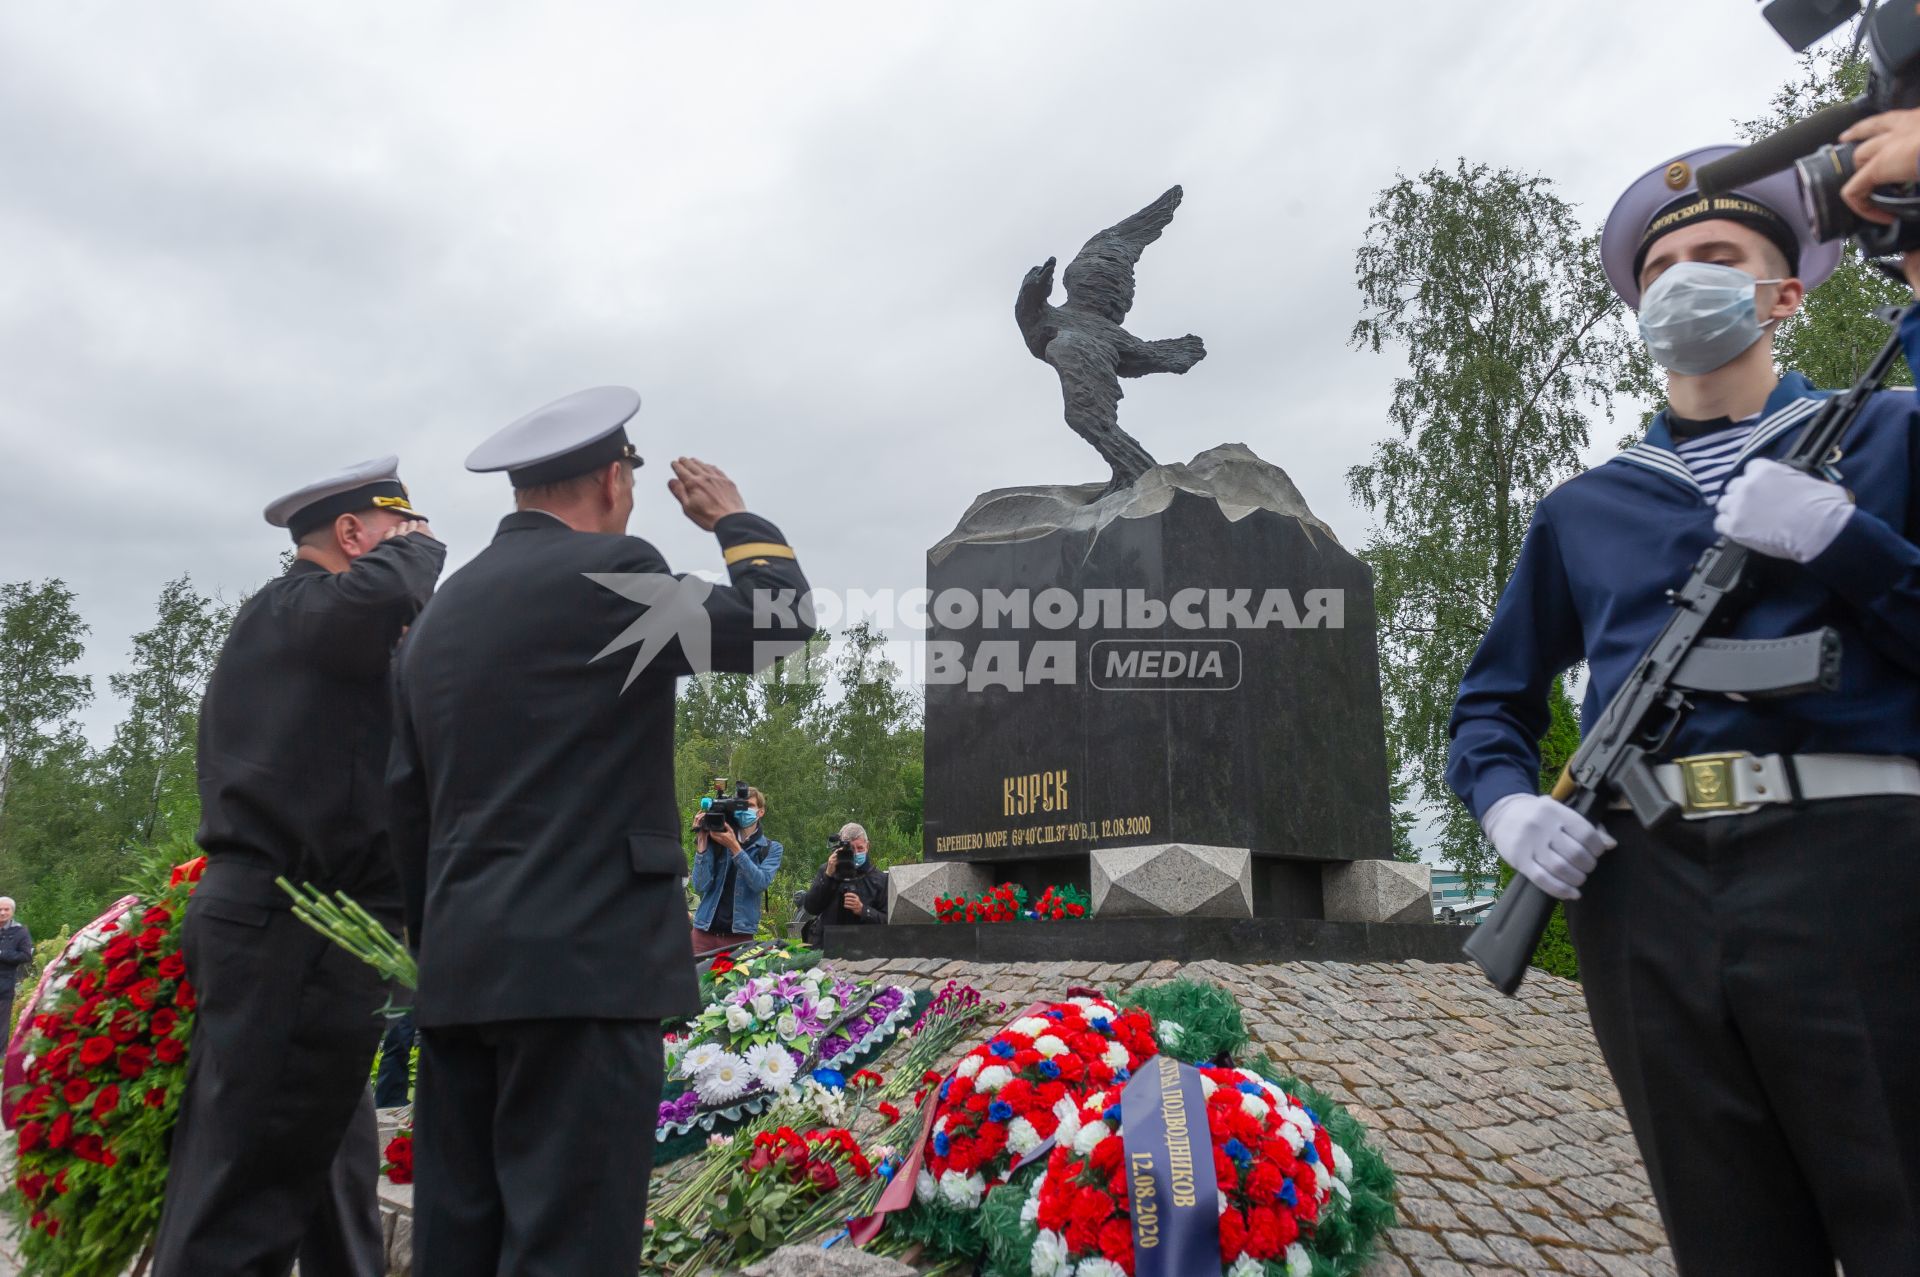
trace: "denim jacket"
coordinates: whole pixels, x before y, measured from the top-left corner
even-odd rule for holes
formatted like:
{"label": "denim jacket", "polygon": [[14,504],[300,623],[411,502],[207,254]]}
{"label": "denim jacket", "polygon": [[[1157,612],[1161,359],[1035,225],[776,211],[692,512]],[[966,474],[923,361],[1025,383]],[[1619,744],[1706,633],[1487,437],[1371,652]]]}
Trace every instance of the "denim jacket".
{"label": "denim jacket", "polygon": [[694,916],[694,926],[701,930],[710,930],[718,903],[724,892],[726,865],[737,875],[733,893],[733,934],[753,935],[758,929],[764,893],[775,876],[784,854],[783,846],[756,828],[753,840],[743,844],[742,854],[737,858],[720,850],[710,840],[708,852],[695,855],[691,884],[700,900]]}

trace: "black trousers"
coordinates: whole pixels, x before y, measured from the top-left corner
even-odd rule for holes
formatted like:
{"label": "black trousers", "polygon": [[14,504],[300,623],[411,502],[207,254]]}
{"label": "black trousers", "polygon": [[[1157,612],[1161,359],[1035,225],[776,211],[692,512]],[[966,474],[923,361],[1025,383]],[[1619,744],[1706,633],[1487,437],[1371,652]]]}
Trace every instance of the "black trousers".
{"label": "black trousers", "polygon": [[419,1277],[632,1277],[639,1264],[664,1067],[661,1026],[658,1021],[544,1020],[419,1029],[420,1056],[415,1099],[414,1274]]}
{"label": "black trousers", "polygon": [[1681,1272],[1688,1277],[1833,1277],[1836,1257],[1849,1277],[1913,1277],[1920,1272],[1920,798],[1858,798],[1673,825],[1651,835],[1623,812],[1606,821],[1619,846],[1604,855],[1568,915],[1595,1032],[1625,1103]]}
{"label": "black trousers", "polygon": [[184,1095],[172,1141],[164,1204],[155,1239],[154,1277],[286,1277],[298,1255],[303,1277],[381,1277],[385,1267],[376,1189],[379,1148],[367,1078],[381,1030],[382,983],[373,970],[281,909],[248,902],[218,865],[210,867],[188,906],[181,940],[198,1003]]}

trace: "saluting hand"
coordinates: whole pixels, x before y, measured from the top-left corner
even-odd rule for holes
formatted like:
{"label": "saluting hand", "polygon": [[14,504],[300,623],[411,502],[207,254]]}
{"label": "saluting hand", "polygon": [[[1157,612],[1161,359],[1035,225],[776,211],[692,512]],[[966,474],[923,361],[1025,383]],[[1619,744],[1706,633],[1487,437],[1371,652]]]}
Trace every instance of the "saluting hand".
{"label": "saluting hand", "polygon": [[410,520],[394,525],[382,534],[381,540],[386,540],[418,533],[430,537],[434,535],[426,520]]}
{"label": "saluting hand", "polygon": [[716,467],[693,458],[681,457],[670,463],[675,477],[668,482],[669,491],[680,504],[687,517],[704,531],[711,531],[720,518],[730,514],[745,512],[746,506],[732,480]]}

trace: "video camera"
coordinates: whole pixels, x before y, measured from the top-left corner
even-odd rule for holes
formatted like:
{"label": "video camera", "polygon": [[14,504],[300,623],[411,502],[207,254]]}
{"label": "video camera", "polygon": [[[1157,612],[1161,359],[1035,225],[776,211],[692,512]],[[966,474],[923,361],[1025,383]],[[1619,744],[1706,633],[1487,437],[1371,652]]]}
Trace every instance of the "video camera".
{"label": "video camera", "polygon": [[736,830],[748,823],[738,819],[740,813],[750,811],[749,786],[744,782],[739,782],[730,796],[727,791],[728,783],[727,778],[715,778],[714,793],[701,798],[701,811],[695,820],[694,829],[709,832]]}
{"label": "video camera", "polygon": [[[1828,107],[1733,154],[1700,168],[1696,180],[1703,196],[1718,196],[1792,166],[1797,172],[1805,212],[1817,238],[1825,242],[1853,235],[1868,258],[1887,257],[1920,248],[1920,182],[1876,188],[1873,202],[1898,219],[1887,225],[1862,220],[1841,198],[1840,192],[1855,172],[1854,145],[1837,143],[1838,136],[1858,121],[1889,111],[1920,106],[1920,11],[1912,4],[1877,3],[1865,13],[1855,45],[1865,42],[1871,73],[1867,92],[1855,99]],[[1789,45],[1801,52],[1862,11],[1861,0],[1770,0],[1762,14]]]}
{"label": "video camera", "polygon": [[834,870],[831,876],[835,880],[848,880],[854,877],[856,870],[853,863],[854,849],[849,841],[835,833],[828,836],[828,850],[830,859],[838,853],[838,860],[831,860]]}

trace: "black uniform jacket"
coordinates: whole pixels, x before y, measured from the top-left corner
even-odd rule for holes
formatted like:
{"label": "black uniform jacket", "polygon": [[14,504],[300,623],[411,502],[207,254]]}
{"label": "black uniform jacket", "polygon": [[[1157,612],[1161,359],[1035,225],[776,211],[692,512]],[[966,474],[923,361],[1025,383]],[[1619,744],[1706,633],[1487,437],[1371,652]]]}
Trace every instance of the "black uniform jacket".
{"label": "black uniform jacket", "polygon": [[[690,672],[689,652],[670,639],[634,673],[635,656],[647,641],[607,650],[660,606],[631,598],[677,582],[654,546],[639,538],[574,531],[550,514],[527,510],[504,518],[491,545],[449,578],[411,631],[396,663],[397,721],[389,777],[409,930],[418,945],[420,974],[414,1019],[424,1027],[544,1018],[660,1019],[699,1011],[682,881],[687,869],[673,774],[676,677]],[[677,588],[710,589],[703,603],[713,670],[744,673],[773,659],[769,642],[793,649],[811,632],[794,603],[809,588],[794,558],[739,550],[784,539],[768,521],[743,512],[720,519],[714,532],[730,557],[731,586],[685,581]],[[768,608],[757,627],[752,593],[764,591],[787,608]]]}
{"label": "black uniform jacket", "polygon": [[276,873],[329,891],[342,889],[377,917],[398,924],[402,899],[387,832],[385,774],[391,731],[389,668],[396,643],[431,595],[447,552],[441,542],[420,533],[385,540],[339,574],[300,560],[240,606],[208,684],[198,724],[197,775],[203,816],[196,840],[215,863],[245,862],[262,870],[244,879],[262,906],[284,906],[288,900],[271,882]]}

